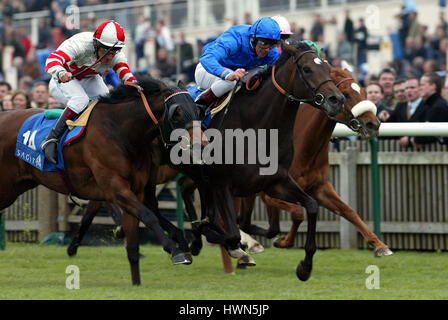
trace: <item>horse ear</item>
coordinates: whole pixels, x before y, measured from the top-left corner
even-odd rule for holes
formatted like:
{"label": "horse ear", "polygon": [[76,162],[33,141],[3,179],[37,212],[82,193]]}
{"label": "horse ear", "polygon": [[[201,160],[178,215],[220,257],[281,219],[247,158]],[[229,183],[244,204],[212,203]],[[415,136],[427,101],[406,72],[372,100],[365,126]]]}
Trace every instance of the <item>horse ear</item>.
{"label": "horse ear", "polygon": [[186,87],[184,83],[180,80],[179,79],[177,86],[183,90],[186,90]]}

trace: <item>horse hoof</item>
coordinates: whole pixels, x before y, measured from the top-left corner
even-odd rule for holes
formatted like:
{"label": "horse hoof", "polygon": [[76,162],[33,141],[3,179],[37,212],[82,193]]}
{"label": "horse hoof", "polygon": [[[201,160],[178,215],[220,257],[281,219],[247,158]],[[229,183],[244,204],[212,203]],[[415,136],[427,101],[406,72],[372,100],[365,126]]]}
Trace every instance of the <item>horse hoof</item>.
{"label": "horse hoof", "polygon": [[70,246],[67,248],[67,252],[68,256],[72,257],[76,255],[77,254],[77,250],[78,246]]}
{"label": "horse hoof", "polygon": [[196,256],[198,256],[199,255],[202,248],[203,247],[199,246],[191,245],[190,248],[191,255]]}
{"label": "horse hoof", "polygon": [[[304,264],[304,263],[303,259],[299,264],[296,269],[296,274],[298,278],[302,281],[307,281],[309,278],[311,274],[311,268],[307,268]],[[307,270],[308,269],[310,270]]]}
{"label": "horse hoof", "polygon": [[378,248],[376,251],[376,255],[379,256],[389,256],[393,254],[393,252],[386,246],[387,247]]}
{"label": "horse hoof", "polygon": [[264,247],[259,243],[256,244],[249,248],[249,252],[252,254],[260,253],[264,251]]}
{"label": "horse hoof", "polygon": [[237,264],[237,266],[245,266],[243,267],[252,266],[256,266],[256,262],[255,261],[249,254],[238,259]]}
{"label": "horse hoof", "polygon": [[192,263],[192,258],[191,260],[188,256],[188,254],[182,252],[177,254],[176,254],[172,256],[172,261],[173,265],[183,264],[187,264],[188,265]]}
{"label": "horse hoof", "polygon": [[273,243],[274,247],[279,248],[290,248],[294,245],[286,242],[284,237],[280,237],[282,238],[275,238],[273,241]]}

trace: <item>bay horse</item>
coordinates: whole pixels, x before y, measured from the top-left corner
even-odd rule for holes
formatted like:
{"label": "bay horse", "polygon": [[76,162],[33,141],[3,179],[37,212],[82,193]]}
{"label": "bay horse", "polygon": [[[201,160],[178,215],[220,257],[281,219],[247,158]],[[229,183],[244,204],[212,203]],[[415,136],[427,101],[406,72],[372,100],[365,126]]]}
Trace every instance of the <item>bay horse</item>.
{"label": "bay horse", "polygon": [[[378,256],[391,255],[392,251],[369,229],[356,212],[339,197],[329,180],[330,169],[328,152],[331,136],[337,122],[341,122],[360,134],[363,139],[369,139],[378,135],[380,123],[375,114],[375,109],[370,102],[366,101],[366,90],[358,85],[349,71],[333,67],[331,71],[331,77],[345,97],[345,107],[344,112],[340,114],[334,119],[330,119],[321,111],[307,104],[301,105],[295,119],[293,136],[294,140],[294,156],[289,173],[300,186],[322,206],[350,221],[358,230],[368,243],[374,246]],[[275,247],[286,248],[293,246],[298,227],[304,219],[303,207],[271,197],[265,193],[260,193],[261,199],[266,203],[269,220],[269,230],[263,229],[250,223],[256,195],[241,199],[241,207],[239,217],[239,223],[242,230],[253,235],[259,235],[271,238],[275,236],[280,232],[279,221],[279,210],[283,209],[291,213],[292,225],[288,234],[274,241]]]}
{"label": "bay horse", "polygon": [[[131,269],[132,284],[140,285],[138,228],[139,221],[152,230],[160,241],[165,251],[171,254],[173,264],[191,264],[190,254],[176,247],[176,243],[166,235],[160,224],[154,198],[144,200],[144,194],[154,186],[157,174],[158,158],[153,149],[152,142],[167,125],[187,130],[192,138],[195,123],[199,118],[197,107],[187,91],[174,87],[168,87],[162,82],[152,78],[139,79],[139,86],[120,85],[105,96],[100,98],[92,113],[82,136],[63,149],[66,171],[61,174],[55,171],[43,172],[15,156],[16,141],[20,127],[28,117],[44,111],[40,109],[0,112],[0,210],[10,206],[20,194],[41,184],[59,193],[72,194],[83,199],[107,201],[121,207],[124,212],[123,222],[126,238],[126,250]],[[200,141],[207,141],[202,136]]]}
{"label": "bay horse", "polygon": [[[296,274],[300,280],[305,281],[309,278],[312,268],[312,258],[316,250],[315,235],[317,212],[317,202],[304,192],[288,173],[293,157],[293,125],[300,102],[307,102],[320,109],[329,117],[333,117],[342,112],[344,97],[329,76],[330,67],[307,44],[300,42],[293,45],[282,43],[283,52],[276,64],[268,69],[261,84],[255,91],[243,90],[234,95],[228,109],[215,115],[211,120],[209,129],[204,132],[211,134],[209,140],[213,139],[209,146],[214,146],[214,142],[220,139],[223,143],[208,153],[229,155],[228,144],[232,147],[230,161],[216,164],[205,156],[205,165],[197,167],[180,164],[175,166],[194,180],[201,197],[201,223],[197,227],[206,237],[209,242],[219,244],[226,248],[232,257],[240,258],[241,250],[239,246],[240,238],[233,198],[247,196],[263,191],[274,198],[278,198],[288,202],[299,203],[306,208],[309,221],[305,248],[306,258],[297,265]],[[259,141],[259,148],[278,155],[277,170],[268,174],[259,173],[266,165],[260,154],[253,155],[245,148],[243,161],[237,164],[234,150],[238,147],[233,138],[226,137],[225,130],[238,130],[242,132],[253,129],[276,133],[278,138],[266,137],[265,145]],[[222,227],[218,210],[221,215],[224,227]],[[248,161],[251,156],[254,163]]]}

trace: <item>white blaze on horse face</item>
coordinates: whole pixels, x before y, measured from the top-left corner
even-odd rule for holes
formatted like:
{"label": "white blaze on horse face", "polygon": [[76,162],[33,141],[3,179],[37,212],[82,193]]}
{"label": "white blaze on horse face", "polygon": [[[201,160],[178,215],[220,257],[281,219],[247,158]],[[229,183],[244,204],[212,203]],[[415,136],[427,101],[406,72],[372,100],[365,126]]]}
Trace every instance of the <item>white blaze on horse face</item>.
{"label": "white blaze on horse face", "polygon": [[360,86],[356,83],[353,82],[351,85],[351,88],[359,94],[360,94],[361,90]]}
{"label": "white blaze on horse face", "polygon": [[315,58],[314,61],[316,64],[321,64],[322,62],[323,61],[319,58]]}

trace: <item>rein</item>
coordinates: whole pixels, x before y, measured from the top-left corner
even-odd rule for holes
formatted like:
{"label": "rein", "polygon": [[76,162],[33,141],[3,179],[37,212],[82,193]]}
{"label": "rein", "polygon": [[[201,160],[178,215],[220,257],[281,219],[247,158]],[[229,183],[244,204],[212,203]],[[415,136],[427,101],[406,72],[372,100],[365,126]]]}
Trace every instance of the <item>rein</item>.
{"label": "rein", "polygon": [[146,110],[152,120],[155,124],[157,126],[159,125],[158,121],[154,115],[149,105],[145,95],[143,93],[143,88],[142,88],[138,85],[132,82],[126,81],[125,80],[124,84],[136,88],[140,94],[141,97]]}

